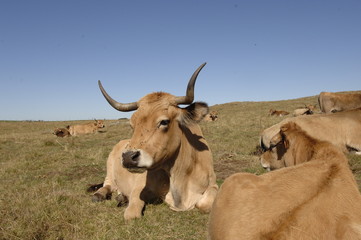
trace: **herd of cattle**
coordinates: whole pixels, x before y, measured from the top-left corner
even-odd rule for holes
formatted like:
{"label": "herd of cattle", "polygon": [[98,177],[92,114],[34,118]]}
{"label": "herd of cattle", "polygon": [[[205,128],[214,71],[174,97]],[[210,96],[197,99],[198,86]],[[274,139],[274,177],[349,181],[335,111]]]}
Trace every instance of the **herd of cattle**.
{"label": "herd of cattle", "polygon": [[[263,131],[260,138],[260,145],[263,150],[260,160],[263,167],[269,170],[280,169],[258,176],[247,173],[237,173],[227,178],[219,189],[214,172],[212,154],[198,123],[207,117],[209,121],[215,121],[219,117],[216,112],[209,113],[208,105],[203,102],[194,102],[194,86],[199,73],[205,65],[204,62],[190,78],[185,96],[176,96],[162,92],[148,94],[136,102],[121,104],[108,95],[99,80],[99,88],[110,105],[118,111],[135,111],[130,120],[133,136],[116,144],[109,155],[107,162],[107,172],[104,182],[93,195],[92,201],[103,201],[115,193],[120,204],[128,203],[123,216],[127,220],[141,217],[146,204],[164,201],[174,211],[184,211],[196,208],[210,215],[208,230],[210,240],[257,239],[361,239],[361,196],[355,179],[349,167],[345,152],[351,150],[361,153],[361,94],[320,93],[319,102],[322,113],[314,115],[315,106],[307,106],[296,114]],[[94,132],[105,126],[101,120],[86,126],[69,126],[58,131],[65,135],[75,136],[84,133]],[[183,108],[178,105],[188,105]]]}

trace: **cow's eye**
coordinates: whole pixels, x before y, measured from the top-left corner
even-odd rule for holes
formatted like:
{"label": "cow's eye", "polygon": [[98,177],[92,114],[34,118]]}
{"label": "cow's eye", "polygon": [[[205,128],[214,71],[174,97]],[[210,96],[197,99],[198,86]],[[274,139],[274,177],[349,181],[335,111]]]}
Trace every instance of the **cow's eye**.
{"label": "cow's eye", "polygon": [[169,125],[170,121],[171,120],[166,119],[168,120],[161,120],[159,123],[159,127],[167,127]]}

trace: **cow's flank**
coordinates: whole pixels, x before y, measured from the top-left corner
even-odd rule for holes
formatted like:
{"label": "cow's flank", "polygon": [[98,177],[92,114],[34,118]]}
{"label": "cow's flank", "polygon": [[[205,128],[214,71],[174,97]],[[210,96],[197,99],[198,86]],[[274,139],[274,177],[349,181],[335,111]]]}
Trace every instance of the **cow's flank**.
{"label": "cow's flank", "polygon": [[71,136],[76,136],[86,134],[95,133],[101,129],[105,127],[104,122],[103,120],[94,120],[94,122],[82,124],[72,125],[68,126],[68,130]]}
{"label": "cow's flank", "polygon": [[319,140],[329,141],[334,144],[342,150],[348,152],[347,148],[351,148],[357,151],[361,151],[361,135],[359,134],[361,131],[361,109],[355,109],[342,112],[325,114],[320,114],[287,118],[280,122],[264,130],[260,137],[260,146],[265,150],[270,149],[270,142],[273,136],[278,133],[282,125],[288,122],[294,122],[304,130],[307,134]]}
{"label": "cow's flank", "polygon": [[321,92],[318,99],[319,105],[322,112],[326,113],[330,113],[348,110],[359,108],[361,107],[361,93],[339,93],[325,92]]}

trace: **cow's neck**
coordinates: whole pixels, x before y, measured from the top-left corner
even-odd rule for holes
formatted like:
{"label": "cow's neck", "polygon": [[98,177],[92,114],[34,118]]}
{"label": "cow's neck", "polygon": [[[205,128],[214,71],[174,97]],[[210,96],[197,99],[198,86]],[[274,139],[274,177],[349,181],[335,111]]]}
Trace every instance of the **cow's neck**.
{"label": "cow's neck", "polygon": [[209,151],[208,147],[203,137],[199,125],[194,125],[190,127],[181,127],[182,133],[179,147],[173,155],[168,158],[162,168],[169,174],[170,180],[170,189],[171,199],[170,204],[177,209],[187,209],[195,205],[192,201],[194,193],[189,192],[190,186],[194,185],[197,180],[194,174],[200,163],[199,154],[200,151]]}

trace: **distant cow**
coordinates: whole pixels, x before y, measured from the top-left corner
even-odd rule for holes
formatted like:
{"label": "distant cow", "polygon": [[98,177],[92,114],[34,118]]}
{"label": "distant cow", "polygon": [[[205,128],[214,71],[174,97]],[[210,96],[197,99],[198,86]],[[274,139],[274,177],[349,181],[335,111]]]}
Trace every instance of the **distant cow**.
{"label": "distant cow", "polygon": [[68,126],[69,131],[71,136],[75,136],[85,134],[94,133],[98,131],[100,129],[105,127],[103,120],[96,120],[94,121],[96,122],[90,123],[75,125]]}
{"label": "distant cow", "polygon": [[290,121],[294,122],[307,132],[311,136],[317,139],[328,141],[334,144],[345,152],[349,149],[353,149],[360,153],[361,149],[361,108],[358,109],[335,113],[311,115],[307,116],[301,116],[283,119],[285,120],[268,128],[263,131],[260,137],[260,146],[265,150],[269,149],[271,139],[280,129],[282,125]]}
{"label": "distant cow", "polygon": [[337,112],[342,111],[359,108],[361,107],[361,93],[339,93],[325,92],[321,92],[318,99],[319,105],[322,112],[327,113]]}
{"label": "distant cow", "polygon": [[[225,180],[220,189],[213,206],[210,217],[209,234],[211,240],[255,239],[300,240],[306,239],[349,240],[361,239],[361,196],[355,179],[347,164],[347,159],[342,152],[331,144],[311,137],[292,123],[288,123],[281,128],[281,139],[287,142],[288,161],[298,165],[281,169],[258,176],[247,173],[241,173],[235,174]],[[299,163],[297,158],[303,158]]]}
{"label": "distant cow", "polygon": [[205,121],[209,121],[209,122],[213,121],[217,121],[218,119],[218,112],[216,111],[212,111],[206,115],[204,119]]}
{"label": "distant cow", "polygon": [[[131,116],[130,123],[133,129],[133,134],[131,138],[115,146],[107,161],[107,174],[103,186],[94,195],[95,200],[102,200],[113,191],[126,195],[129,199],[129,205],[124,214],[124,219],[140,218],[146,199],[142,197],[142,192],[152,192],[154,196],[163,197],[158,194],[158,189],[149,191],[144,187],[156,182],[161,186],[167,187],[167,178],[157,179],[157,174],[150,174],[156,171],[164,172],[169,181],[169,191],[164,199],[171,209],[178,211],[190,210],[195,207],[206,213],[210,211],[218,189],[213,166],[212,154],[198,124],[209,111],[208,105],[201,102],[192,103],[194,99],[194,87],[197,76],[205,64],[203,64],[193,74],[188,84],[186,96],[179,97],[163,92],[157,92],[146,95],[138,101],[126,104],[117,102],[108,95],[99,81],[99,86],[104,96],[111,106],[120,111],[129,111],[138,110]],[[179,107],[180,103],[189,105],[184,108]],[[125,174],[124,168],[133,173]],[[146,179],[144,173],[148,174]]]}
{"label": "distant cow", "polygon": [[289,112],[281,110],[277,110],[271,109],[269,111],[269,116],[284,116],[289,114]]}
{"label": "distant cow", "polygon": [[306,105],[305,107],[301,108],[295,109],[293,113],[293,116],[308,115],[309,115],[313,114],[316,108],[316,106],[312,105]]}
{"label": "distant cow", "polygon": [[58,137],[66,137],[70,136],[70,133],[68,128],[70,127],[68,125],[67,128],[56,128],[53,133],[55,135]]}

